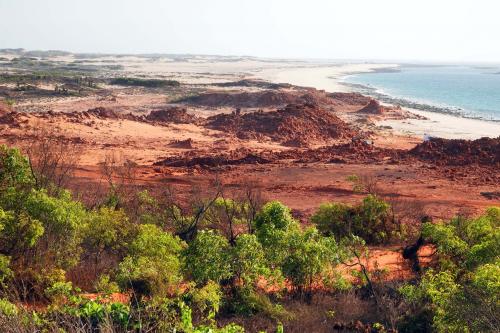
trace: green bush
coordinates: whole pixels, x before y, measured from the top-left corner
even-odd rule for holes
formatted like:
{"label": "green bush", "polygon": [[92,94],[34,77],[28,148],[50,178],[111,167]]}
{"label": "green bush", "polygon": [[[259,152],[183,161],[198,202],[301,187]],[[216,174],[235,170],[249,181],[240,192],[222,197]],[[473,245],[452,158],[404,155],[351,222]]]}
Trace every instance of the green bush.
{"label": "green bush", "polygon": [[298,223],[294,220],[288,207],[277,201],[273,201],[264,205],[255,218],[255,230],[257,238],[264,248],[265,250],[266,258],[271,265],[275,268],[279,267],[288,254],[287,247],[289,234],[296,231],[299,229]]}
{"label": "green bush", "polygon": [[407,299],[423,308],[427,308],[433,313],[433,326],[437,332],[496,332],[500,324],[498,316],[500,305],[500,209],[497,207],[488,209],[485,215],[475,218],[456,217],[448,223],[424,223],[422,230],[422,234],[426,240],[435,246],[438,257],[437,265],[426,272],[419,284],[406,286],[402,291]]}
{"label": "green bush", "polygon": [[132,242],[129,247],[129,253],[119,265],[118,281],[125,288],[132,288],[138,296],[142,295],[163,296],[177,292],[177,288],[182,279],[180,254],[184,245],[179,239],[166,232],[162,231],[158,226],[145,224],[139,227],[139,231],[137,236]]}
{"label": "green bush", "polygon": [[178,81],[170,80],[149,79],[145,79],[125,77],[111,79],[110,83],[111,85],[132,86],[139,86],[151,88],[159,88],[171,86],[176,87],[181,85]]}
{"label": "green bush", "polygon": [[332,264],[338,264],[338,251],[336,242],[332,238],[322,237],[315,228],[309,228],[303,232],[294,232],[288,239],[288,254],[283,262],[282,269],[284,275],[301,291],[303,290],[310,291],[316,278],[320,277],[321,273]]}
{"label": "green bush", "polygon": [[351,206],[339,203],[330,203],[321,205],[320,207],[312,217],[311,220],[323,234],[335,236],[338,240],[352,235],[361,237],[369,244],[382,244],[399,239],[403,236],[404,230],[401,224],[390,214],[390,205],[374,195],[369,195],[363,199],[362,203],[356,206]]}
{"label": "green bush", "polygon": [[219,283],[220,281],[231,277],[230,252],[228,240],[213,230],[204,230],[199,232],[195,238],[184,251],[183,255],[186,270],[190,277],[199,285],[203,285],[211,281]]}

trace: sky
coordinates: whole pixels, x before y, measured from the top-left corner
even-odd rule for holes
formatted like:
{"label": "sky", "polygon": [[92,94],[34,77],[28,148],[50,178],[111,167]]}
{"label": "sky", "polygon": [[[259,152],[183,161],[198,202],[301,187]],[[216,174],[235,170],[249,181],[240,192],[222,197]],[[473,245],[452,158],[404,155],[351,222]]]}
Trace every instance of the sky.
{"label": "sky", "polygon": [[120,53],[146,53],[244,55],[278,58],[342,59],[468,62],[500,62],[500,1],[496,0],[340,0],[74,0],[0,0],[0,48],[23,48],[31,50],[65,50],[75,52]]}

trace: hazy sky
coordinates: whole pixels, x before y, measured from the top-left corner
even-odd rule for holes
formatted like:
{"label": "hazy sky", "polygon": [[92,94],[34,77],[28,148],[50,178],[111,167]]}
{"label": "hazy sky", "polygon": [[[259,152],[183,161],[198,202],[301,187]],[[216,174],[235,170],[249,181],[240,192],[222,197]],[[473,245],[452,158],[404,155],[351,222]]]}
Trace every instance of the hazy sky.
{"label": "hazy sky", "polygon": [[500,0],[477,0],[473,1],[455,0],[291,0],[0,0],[0,48],[55,49],[84,52],[127,53],[183,53],[305,58],[431,60],[456,61],[481,61],[500,62]]}

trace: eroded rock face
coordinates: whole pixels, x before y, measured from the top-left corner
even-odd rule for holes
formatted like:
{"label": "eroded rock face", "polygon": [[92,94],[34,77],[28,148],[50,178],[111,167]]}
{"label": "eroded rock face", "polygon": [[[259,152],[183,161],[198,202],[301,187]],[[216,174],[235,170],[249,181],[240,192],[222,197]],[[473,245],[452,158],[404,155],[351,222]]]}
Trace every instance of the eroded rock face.
{"label": "eroded rock face", "polygon": [[196,123],[200,120],[195,116],[188,113],[186,108],[173,106],[168,108],[158,110],[154,110],[150,112],[150,114],[146,116],[146,120],[152,122],[179,123],[177,124],[183,123],[185,124],[190,123]]}
{"label": "eroded rock face", "polygon": [[327,111],[315,104],[311,103],[305,103],[303,104],[289,104],[284,108],[271,112],[256,112],[244,114],[221,114],[207,118],[207,127],[214,129],[229,132],[234,134],[241,139],[257,139],[266,138],[286,144],[288,143],[292,146],[299,146],[304,147],[311,143],[320,142],[324,142],[333,139],[344,139],[353,137],[357,133],[349,125],[340,119],[331,112]]}
{"label": "eroded rock face", "polygon": [[271,90],[252,92],[216,92],[206,93],[184,99],[182,102],[194,105],[212,107],[224,107],[247,108],[280,107],[290,104],[310,103],[321,104],[333,104],[335,101],[328,96],[324,92],[313,89],[309,89],[299,92],[281,91]]}
{"label": "eroded rock face", "polygon": [[122,119],[123,115],[113,109],[102,107],[99,107],[91,109],[85,112],[89,115],[104,119]]}
{"label": "eroded rock face", "polygon": [[479,165],[500,166],[500,137],[496,138],[483,138],[475,140],[453,140],[437,138],[433,138],[430,140],[419,144],[408,153],[421,160],[428,161],[438,165],[453,165],[458,166],[475,164]]}
{"label": "eroded rock face", "polygon": [[385,111],[385,109],[377,100],[371,99],[369,103],[364,107],[358,111],[356,112],[360,113],[369,114],[380,115],[384,113]]}
{"label": "eroded rock face", "polygon": [[339,102],[341,102],[347,105],[365,105],[369,103],[371,99],[370,97],[357,93],[346,93],[338,92],[336,93],[332,93],[328,95],[331,98]]}
{"label": "eroded rock face", "polygon": [[270,158],[266,158],[263,154],[259,154],[243,148],[230,151],[222,154],[199,156],[199,152],[190,152],[180,157],[176,156],[174,157],[170,157],[154,163],[155,166],[182,167],[192,168],[194,167],[211,168],[230,165],[255,164],[265,164],[272,163],[272,155]]}
{"label": "eroded rock face", "polygon": [[13,111],[13,110],[8,104],[1,100],[0,101],[0,124],[5,125],[7,125],[13,127],[18,127],[20,122],[21,122],[21,116],[22,115],[17,112]]}
{"label": "eroded rock face", "polygon": [[194,147],[194,141],[190,138],[189,138],[185,140],[175,140],[171,142],[170,142],[169,146],[175,148],[189,149],[193,149]]}

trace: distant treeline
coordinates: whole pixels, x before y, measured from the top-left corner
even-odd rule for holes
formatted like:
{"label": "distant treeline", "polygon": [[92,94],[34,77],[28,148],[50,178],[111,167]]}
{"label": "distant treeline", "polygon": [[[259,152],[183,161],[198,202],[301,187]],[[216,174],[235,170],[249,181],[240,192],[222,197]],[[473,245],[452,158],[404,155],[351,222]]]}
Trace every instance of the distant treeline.
{"label": "distant treeline", "polygon": [[170,86],[176,87],[181,85],[179,82],[174,80],[147,79],[146,79],[122,77],[120,78],[111,79],[110,84],[114,85],[131,86],[139,86],[153,88],[158,88]]}

